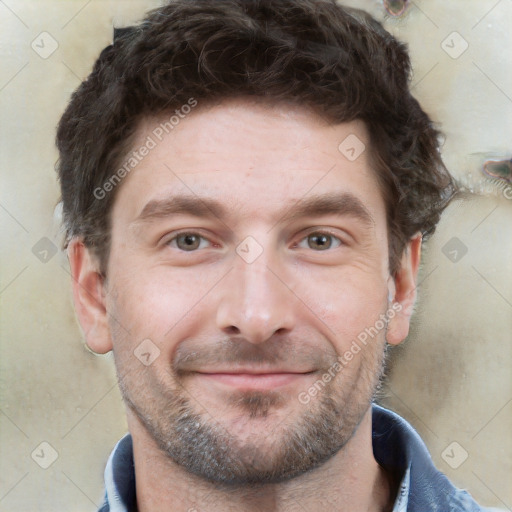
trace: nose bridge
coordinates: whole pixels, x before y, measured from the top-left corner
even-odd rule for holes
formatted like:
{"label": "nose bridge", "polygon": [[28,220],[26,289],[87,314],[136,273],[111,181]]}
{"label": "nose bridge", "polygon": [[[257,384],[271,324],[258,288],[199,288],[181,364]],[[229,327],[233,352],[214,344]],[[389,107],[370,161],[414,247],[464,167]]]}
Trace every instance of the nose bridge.
{"label": "nose bridge", "polygon": [[238,333],[252,343],[263,343],[275,333],[293,329],[293,294],[284,282],[278,277],[280,264],[277,256],[270,247],[256,247],[250,239],[247,246],[242,242],[237,249],[233,262],[233,268],[229,274],[217,311],[217,321],[218,327],[231,333]]}

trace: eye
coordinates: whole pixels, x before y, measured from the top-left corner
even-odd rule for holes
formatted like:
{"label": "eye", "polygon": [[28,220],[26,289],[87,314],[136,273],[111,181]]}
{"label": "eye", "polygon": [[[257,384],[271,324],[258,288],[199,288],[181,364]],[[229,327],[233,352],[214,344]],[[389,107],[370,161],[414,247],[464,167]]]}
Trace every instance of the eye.
{"label": "eye", "polygon": [[194,232],[183,232],[176,235],[172,238],[167,241],[166,244],[177,249],[188,252],[192,252],[198,249],[205,248],[204,243],[202,246],[202,241],[206,242],[206,245],[210,243],[206,238]]}
{"label": "eye", "polygon": [[328,232],[317,231],[309,234],[305,237],[299,242],[298,246],[304,248],[304,246],[300,244],[304,242],[306,243],[308,248],[320,251],[324,251],[332,248],[336,248],[343,245],[343,241],[339,238]]}

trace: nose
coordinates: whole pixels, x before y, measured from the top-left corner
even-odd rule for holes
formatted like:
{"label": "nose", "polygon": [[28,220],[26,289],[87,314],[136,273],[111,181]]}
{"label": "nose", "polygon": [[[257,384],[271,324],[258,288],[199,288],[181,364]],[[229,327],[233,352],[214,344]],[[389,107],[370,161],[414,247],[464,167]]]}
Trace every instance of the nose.
{"label": "nose", "polygon": [[267,257],[265,251],[254,261],[249,263],[236,254],[234,258],[234,266],[223,281],[220,300],[218,304],[216,317],[217,327],[225,333],[231,335],[238,335],[246,339],[249,343],[262,344],[275,334],[283,334],[292,330],[296,318],[294,309],[297,301],[286,278],[286,272],[280,271],[276,261]]}

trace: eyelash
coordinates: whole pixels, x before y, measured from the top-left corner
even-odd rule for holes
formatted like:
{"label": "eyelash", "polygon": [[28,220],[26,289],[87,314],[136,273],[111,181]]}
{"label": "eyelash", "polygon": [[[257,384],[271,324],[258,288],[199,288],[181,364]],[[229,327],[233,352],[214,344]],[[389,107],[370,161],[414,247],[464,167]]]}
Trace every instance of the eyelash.
{"label": "eyelash", "polygon": [[[341,238],[326,230],[316,230],[310,232],[300,239],[298,243],[293,246],[294,248],[298,246],[301,242],[307,240],[309,236],[316,235],[324,235],[338,241],[340,243],[335,247],[330,247],[324,250],[314,251],[315,252],[326,252],[337,248],[346,244]],[[211,243],[208,238],[202,235],[198,232],[192,231],[183,231],[175,234],[172,238],[168,239],[165,245],[171,246],[172,241],[173,242],[177,240],[177,238],[183,235],[191,235],[198,236],[203,240],[207,240]],[[190,251],[187,251],[180,249],[176,246],[172,246],[173,247],[184,253],[189,252],[196,252],[200,250],[200,248],[194,249]]]}

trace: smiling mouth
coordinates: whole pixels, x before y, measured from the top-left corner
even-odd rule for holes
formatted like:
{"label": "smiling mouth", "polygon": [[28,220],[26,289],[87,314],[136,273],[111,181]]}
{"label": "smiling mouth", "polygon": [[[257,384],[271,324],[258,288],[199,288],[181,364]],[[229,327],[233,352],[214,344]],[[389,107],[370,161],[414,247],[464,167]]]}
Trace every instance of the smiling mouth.
{"label": "smiling mouth", "polygon": [[275,372],[261,373],[239,372],[196,372],[196,375],[208,382],[215,383],[240,389],[263,390],[272,390],[294,384],[299,384],[316,372],[311,371],[309,372]]}

